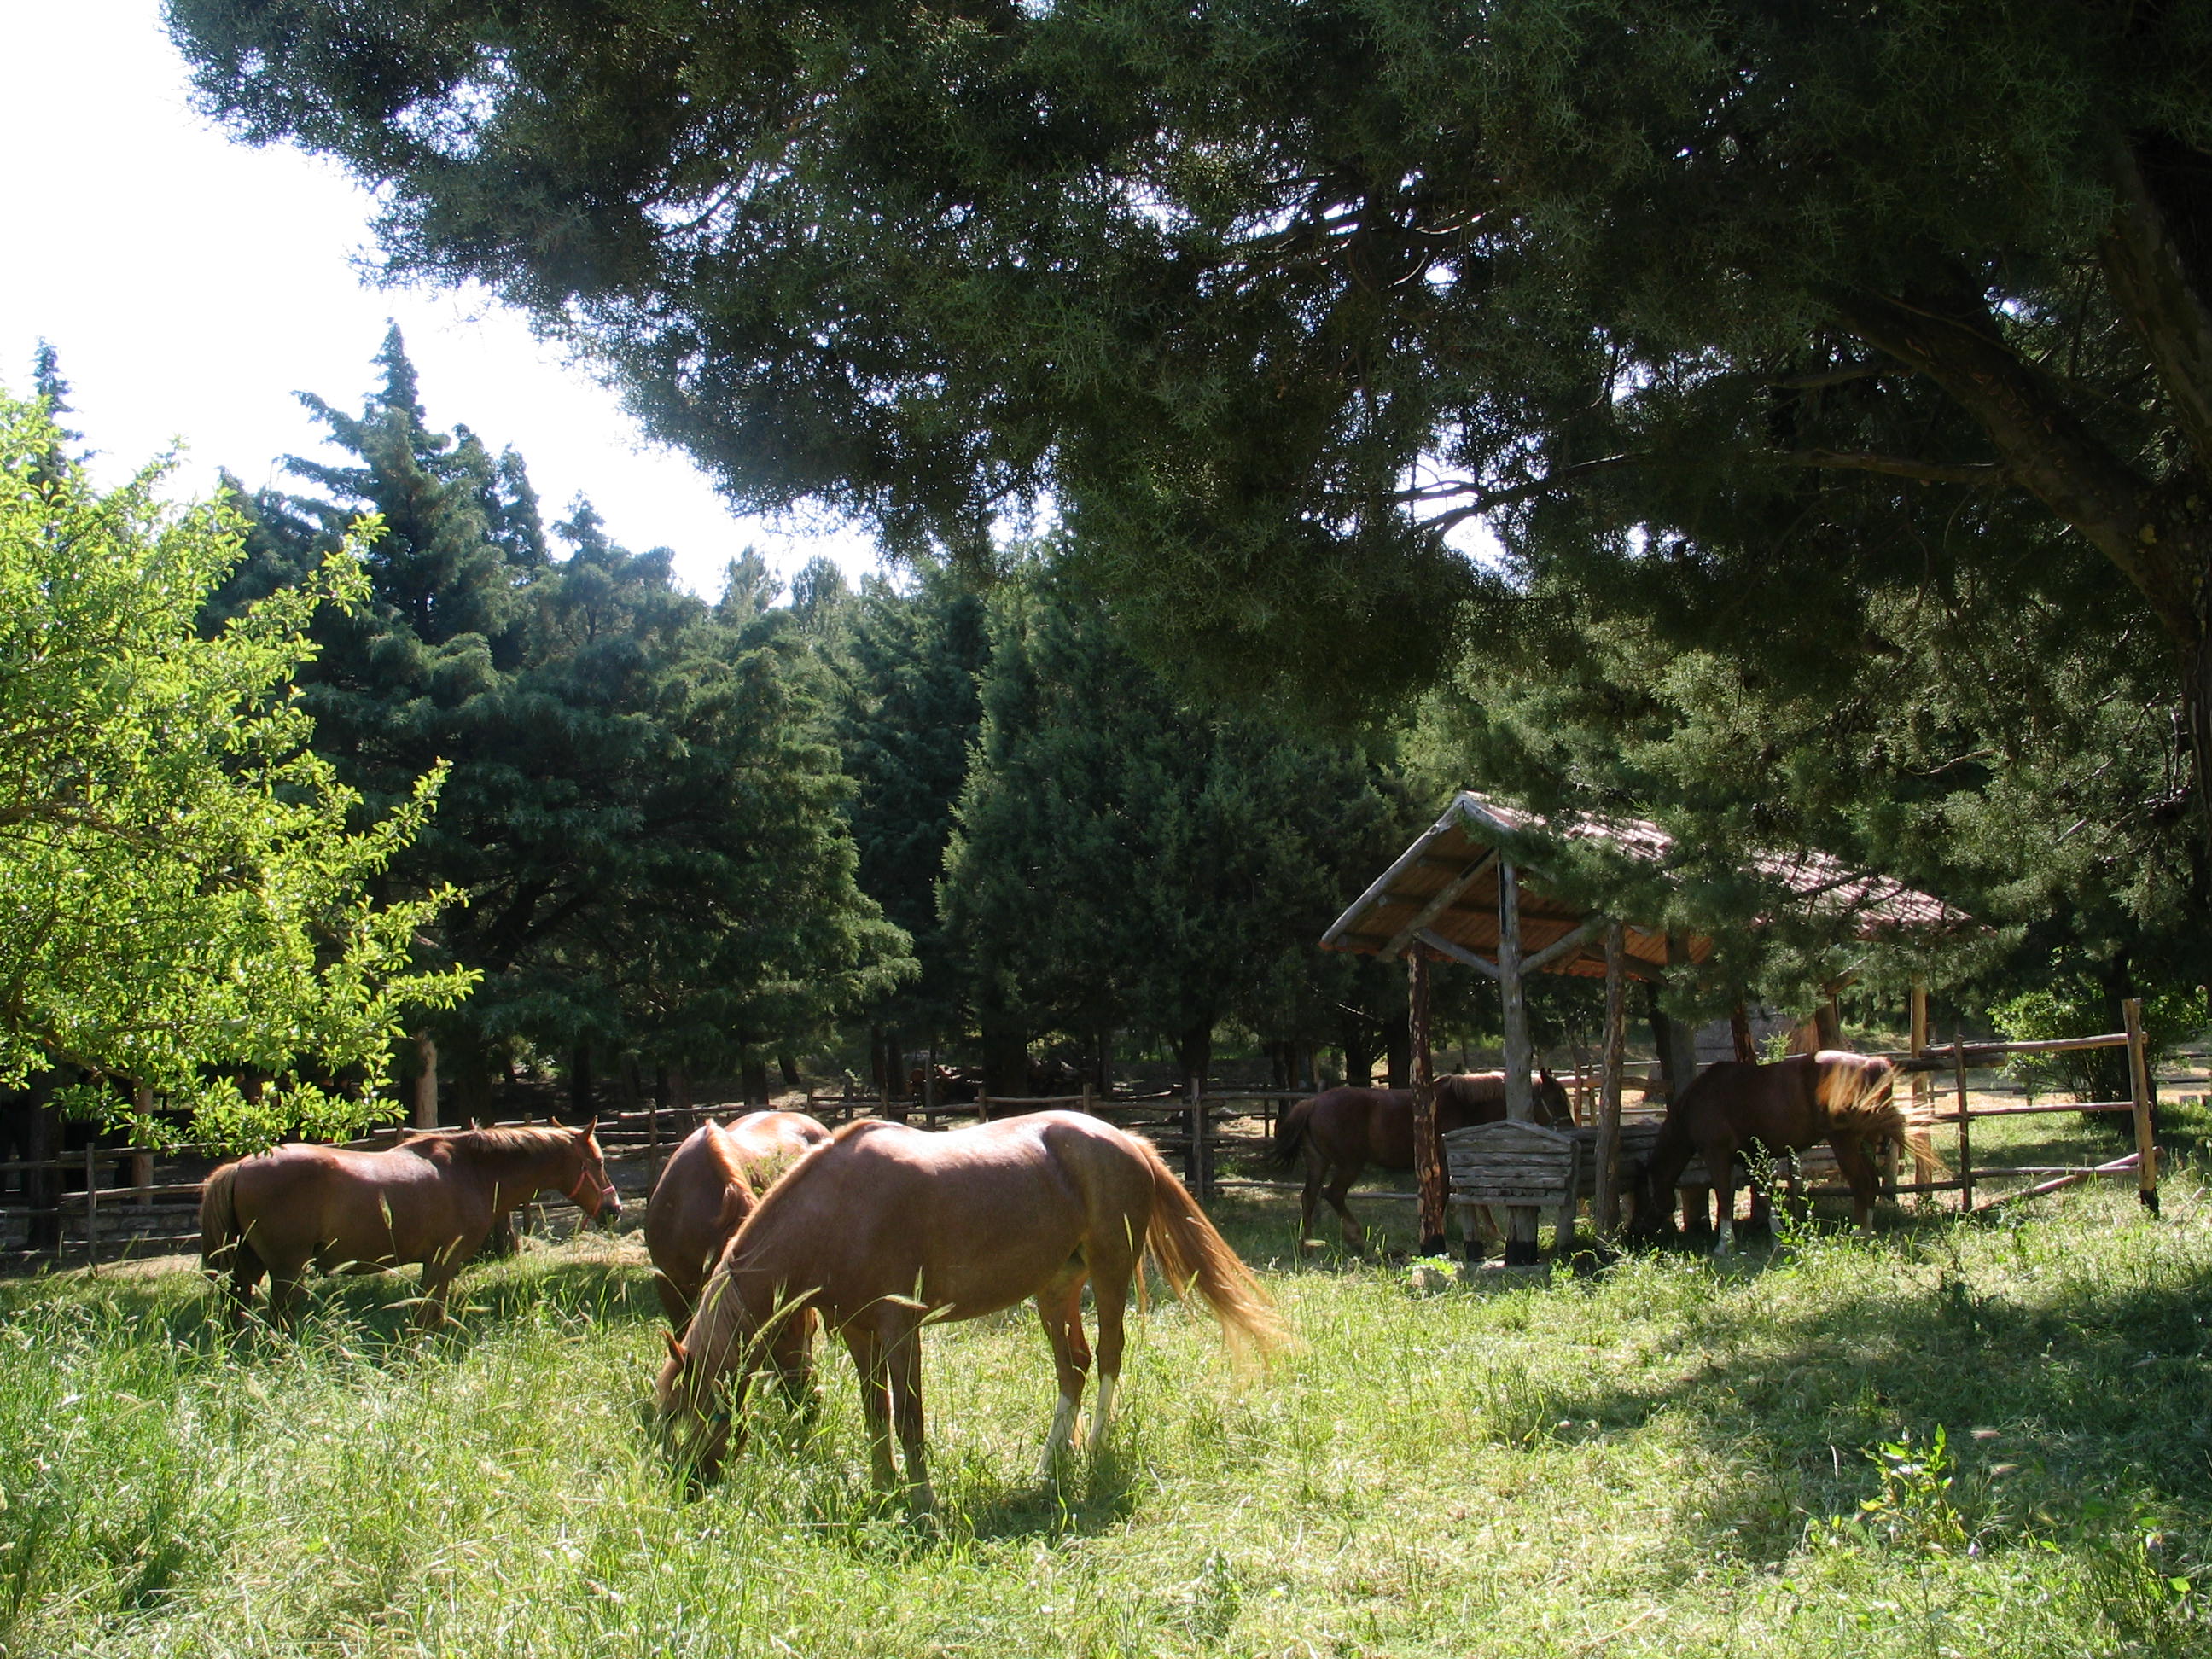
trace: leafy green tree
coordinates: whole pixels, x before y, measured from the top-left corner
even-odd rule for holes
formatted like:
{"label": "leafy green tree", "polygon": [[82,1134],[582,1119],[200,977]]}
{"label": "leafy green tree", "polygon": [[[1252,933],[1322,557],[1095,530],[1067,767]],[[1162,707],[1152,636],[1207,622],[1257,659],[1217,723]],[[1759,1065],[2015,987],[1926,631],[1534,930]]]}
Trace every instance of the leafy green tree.
{"label": "leafy green tree", "polygon": [[[1273,677],[1309,705],[1358,705],[1432,679],[1507,601],[1545,577],[1639,601],[1673,647],[1731,650],[1734,630],[1794,633],[1808,661],[1849,653],[1863,628],[1855,597],[1945,545],[2007,559],[2088,549],[2106,574],[2076,616],[2147,620],[2203,785],[2212,719],[2212,7],[2045,0],[1899,6],[1321,0],[1310,5],[1118,0],[1088,6],[741,5],[690,14],[634,0],[578,11],[474,1],[379,11],[309,0],[174,0],[170,15],[208,101],[251,140],[290,139],[342,159],[385,193],[384,243],[397,271],[483,281],[612,366],[659,433],[689,447],[749,505],[817,499],[872,516],[895,544],[977,544],[1006,499],[1050,491],[1155,656],[1225,684]],[[1452,532],[1481,520],[1509,550],[1487,567],[1455,554]]]}
{"label": "leafy green tree", "polygon": [[337,547],[299,586],[243,609],[210,638],[194,630],[199,608],[241,556],[241,523],[223,503],[174,510],[159,501],[160,465],[102,494],[63,453],[66,441],[40,403],[0,404],[0,1086],[68,1067],[85,1079],[65,1097],[79,1111],[153,1134],[146,1097],[190,1113],[197,1137],[264,1143],[288,1129],[347,1133],[389,1109],[374,1088],[392,1041],[410,1009],[453,1007],[475,976],[415,966],[415,942],[452,896],[442,890],[380,902],[370,892],[422,831],[437,788],[434,770],[418,772],[397,805],[355,826],[360,799],[311,747],[314,727],[291,682],[314,655],[307,625],[318,608],[349,611],[367,599],[357,545]]}
{"label": "leafy green tree", "polygon": [[845,787],[828,734],[822,675],[757,557],[734,561],[726,598],[714,606],[676,587],[666,549],[634,555],[615,544],[587,502],[555,528],[567,556],[553,556],[523,464],[511,453],[496,459],[464,428],[451,438],[429,429],[396,330],[380,356],[384,382],[357,417],[309,400],[355,463],[296,466],[323,495],[258,498],[252,583],[289,580],[357,513],[380,512],[389,527],[368,556],[369,604],[316,620],[326,648],[303,678],[303,702],[316,714],[325,753],[372,800],[433,757],[451,765],[441,818],[393,875],[416,885],[450,884],[465,896],[435,934],[440,948],[484,976],[478,995],[434,1028],[464,1111],[486,1112],[490,1079],[503,1059],[526,1050],[559,1057],[582,1103],[594,1079],[631,1055],[696,1070],[743,1066],[761,1046],[805,1040],[847,1005],[907,971],[905,943],[852,884],[853,849],[838,817]]}
{"label": "leafy green tree", "polygon": [[1092,1035],[1126,1027],[1169,1038],[1188,1078],[1205,1075],[1217,1025],[1236,1017],[1269,1037],[1310,1038],[1334,1029],[1326,1012],[1354,969],[1321,958],[1314,945],[1322,929],[1408,833],[1403,802],[1372,758],[1356,744],[1299,739],[1269,722],[1207,715],[1187,708],[1134,653],[1111,608],[1080,584],[1040,565],[1011,578],[999,598],[981,690],[983,723],[945,860],[943,914],[970,972],[971,1008],[999,1067],[1025,1036],[1045,1029]]}
{"label": "leafy green tree", "polygon": [[874,1011],[890,1064],[902,1049],[902,1032],[942,1042],[958,1036],[966,1025],[964,964],[939,918],[939,892],[956,805],[965,783],[981,715],[976,679],[989,654],[984,599],[941,565],[924,564],[908,592],[871,577],[853,605],[844,652],[845,696],[839,733],[844,769],[854,784],[849,811],[860,885],[913,939],[920,973],[914,982]]}

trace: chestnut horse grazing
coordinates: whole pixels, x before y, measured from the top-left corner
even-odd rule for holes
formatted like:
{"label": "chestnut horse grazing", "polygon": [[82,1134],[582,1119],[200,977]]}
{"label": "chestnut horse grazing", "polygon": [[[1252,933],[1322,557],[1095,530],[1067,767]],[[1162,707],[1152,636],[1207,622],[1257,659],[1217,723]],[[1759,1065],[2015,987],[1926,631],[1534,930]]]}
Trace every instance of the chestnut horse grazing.
{"label": "chestnut horse grazing", "polygon": [[324,1273],[374,1272],[413,1261],[422,1264],[422,1294],[416,1321],[426,1328],[442,1323],[450,1280],[483,1243],[495,1220],[545,1189],[566,1194],[590,1217],[620,1215],[620,1201],[606,1175],[593,1124],[577,1127],[520,1127],[434,1132],[416,1135],[381,1152],[298,1143],[222,1164],[204,1182],[200,1210],[203,1269],[217,1280],[228,1276],[233,1323],[242,1323],[255,1286],[265,1272],[270,1278],[270,1312],[280,1322],[289,1322],[299,1283],[310,1262]]}
{"label": "chestnut horse grazing", "polygon": [[1887,1058],[1824,1049],[1766,1065],[1723,1061],[1702,1071],[1668,1109],[1657,1141],[1636,1182],[1636,1209],[1631,1236],[1650,1239],[1670,1227],[1676,1182],[1693,1154],[1700,1156],[1719,1200],[1720,1221],[1714,1255],[1733,1251],[1734,1158],[1755,1145],[1774,1157],[1828,1140],[1853,1195],[1855,1218],[1862,1235],[1870,1236],[1876,1173],[1863,1143],[1893,1139],[1917,1159],[1942,1169],[1930,1144],[1926,1114],[1897,1102],[1893,1089],[1899,1068]]}
{"label": "chestnut horse grazing", "polygon": [[[1400,1173],[1415,1169],[1413,1091],[1341,1085],[1293,1105],[1278,1121],[1274,1152],[1280,1167],[1291,1170],[1304,1153],[1308,1172],[1301,1202],[1300,1239],[1310,1237],[1318,1199],[1324,1197],[1340,1216],[1347,1249],[1360,1249],[1364,1235],[1345,1202],[1349,1188],[1370,1164]],[[1504,1073],[1497,1072],[1443,1077],[1435,1081],[1437,1133],[1504,1120],[1506,1115]],[[1547,1127],[1571,1126],[1573,1119],[1566,1091],[1546,1069],[1534,1082],[1534,1121]]]}
{"label": "chestnut horse grazing", "polygon": [[797,1112],[760,1110],[724,1125],[706,1121],[680,1145],[664,1166],[648,1201],[643,1232],[662,1304],[678,1336],[688,1328],[702,1290],[727,1243],[751,1212],[762,1191],[811,1146],[829,1139],[830,1132],[810,1115]]}
{"label": "chestnut horse grazing", "polygon": [[1125,1301],[1146,1253],[1177,1292],[1203,1298],[1237,1357],[1270,1351],[1285,1334],[1270,1299],[1147,1142],[1080,1113],[1051,1110],[934,1134],[876,1120],[848,1123],[771,1188],[726,1249],[684,1340],[673,1340],[656,1389],[665,1441],[704,1479],[718,1470],[753,1372],[770,1364],[787,1375],[804,1340],[792,1310],[811,1308],[846,1342],[858,1370],[877,1486],[896,1483],[890,1435],[896,1423],[908,1485],[920,1508],[933,1507],[924,1444],[920,1332],[927,1322],[977,1318],[1033,1296],[1055,1360],[1059,1396],[1039,1471],[1045,1473],[1072,1440],[1091,1357],[1081,1325],[1081,1291],[1090,1280],[1097,1324],[1098,1392],[1088,1438],[1094,1452],[1105,1443],[1122,1354]]}

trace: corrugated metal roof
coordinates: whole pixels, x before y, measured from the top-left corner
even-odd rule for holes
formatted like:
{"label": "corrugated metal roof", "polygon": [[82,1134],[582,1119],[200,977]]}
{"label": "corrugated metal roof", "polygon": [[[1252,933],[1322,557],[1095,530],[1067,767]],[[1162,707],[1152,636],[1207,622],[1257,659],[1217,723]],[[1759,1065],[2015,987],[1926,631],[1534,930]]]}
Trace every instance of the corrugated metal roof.
{"label": "corrugated metal roof", "polygon": [[[1658,863],[1674,851],[1674,838],[1647,820],[1586,816],[1555,821],[1470,791],[1459,793],[1433,827],[1413,842],[1323,934],[1323,947],[1369,954],[1398,954],[1421,932],[1494,960],[1498,943],[1498,846],[1504,837],[1602,838],[1634,857]],[[1753,854],[1750,867],[1800,896],[1808,905],[1847,921],[1853,937],[1869,939],[1895,932],[1964,927],[1972,919],[1941,901],[1885,878],[1860,874],[1821,852]],[[1521,930],[1524,955],[1535,955],[1590,921],[1590,911],[1546,895],[1540,878],[1519,872]],[[1660,969],[1668,963],[1666,934],[1624,923],[1630,973]],[[1547,969],[1595,977],[1604,975],[1602,939],[1595,935]],[[1677,935],[1677,945],[1692,963],[1705,960],[1713,947],[1710,937]]]}

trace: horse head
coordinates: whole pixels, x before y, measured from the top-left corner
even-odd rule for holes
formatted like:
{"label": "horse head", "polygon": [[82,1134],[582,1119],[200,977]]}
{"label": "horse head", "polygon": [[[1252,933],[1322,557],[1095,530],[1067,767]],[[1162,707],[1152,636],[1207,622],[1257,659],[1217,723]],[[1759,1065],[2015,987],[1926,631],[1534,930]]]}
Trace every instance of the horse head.
{"label": "horse head", "polygon": [[1540,1067],[1534,1093],[1534,1117],[1540,1125],[1552,1127],[1571,1127],[1574,1126],[1571,1102],[1566,1090],[1547,1067]]}
{"label": "horse head", "polygon": [[610,1221],[619,1218],[623,1208],[619,1195],[607,1175],[602,1151],[596,1139],[596,1118],[574,1131],[572,1145],[578,1161],[578,1173],[565,1190],[567,1196],[580,1207],[589,1219],[597,1220],[604,1215]]}
{"label": "horse head", "polygon": [[[690,1346],[670,1334],[664,1334],[669,1353],[655,1381],[655,1404],[663,1450],[686,1472],[689,1483],[703,1484],[715,1480],[733,1437],[735,1402],[725,1400],[721,1377],[698,1359],[701,1346],[695,1334]],[[742,1392],[742,1374],[736,1386]]]}

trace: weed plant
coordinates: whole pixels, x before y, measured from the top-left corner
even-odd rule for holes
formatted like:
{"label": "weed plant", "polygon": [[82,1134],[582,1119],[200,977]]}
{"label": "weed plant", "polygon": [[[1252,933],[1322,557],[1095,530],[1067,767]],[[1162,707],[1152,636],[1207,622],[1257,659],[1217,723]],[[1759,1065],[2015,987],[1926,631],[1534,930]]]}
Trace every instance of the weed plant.
{"label": "weed plant", "polygon": [[764,1401],[725,1480],[692,1498],[658,1453],[644,1411],[663,1330],[635,1243],[584,1238],[471,1272],[452,1334],[416,1337],[393,1279],[325,1284],[296,1340],[263,1332],[234,1343],[195,1272],[117,1268],[0,1284],[0,1654],[495,1656],[953,1655],[2089,1655],[2211,1651],[2212,1243],[2198,1177],[2183,1168],[2153,1221],[2124,1190],[2075,1192],[1978,1225],[1893,1213],[1871,1243],[1814,1226],[1724,1266],[1680,1253],[1632,1257],[1595,1273],[1408,1294],[1401,1267],[1292,1254],[1289,1212],[1256,1201],[1219,1206],[1232,1240],[1265,1273],[1304,1340],[1264,1383],[1239,1386],[1204,1318],[1158,1296],[1134,1327],[1114,1449],[1041,1482],[1031,1472],[1054,1394],[1044,1343],[1026,1309],[929,1334],[925,1381],[942,1516],[928,1525],[870,1493],[853,1376],[841,1350],[823,1355],[823,1411],[810,1432]]}

